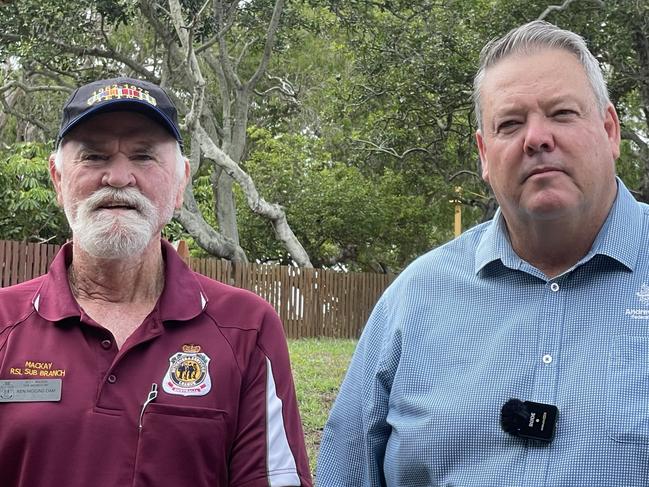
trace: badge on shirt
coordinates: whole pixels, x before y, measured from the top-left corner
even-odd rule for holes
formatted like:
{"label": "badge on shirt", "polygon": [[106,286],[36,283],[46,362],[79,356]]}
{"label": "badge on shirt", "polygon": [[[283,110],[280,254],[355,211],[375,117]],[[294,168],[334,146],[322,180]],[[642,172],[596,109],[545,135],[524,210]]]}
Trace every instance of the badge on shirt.
{"label": "badge on shirt", "polygon": [[0,403],[5,402],[55,402],[60,401],[61,397],[62,382],[61,379],[27,379],[25,380],[0,380]]}
{"label": "badge on shirt", "polygon": [[207,394],[211,389],[211,380],[208,367],[210,359],[205,353],[200,353],[201,347],[198,345],[184,345],[181,352],[176,353],[169,358],[169,367],[162,381],[163,390],[169,394],[188,396],[202,396]]}

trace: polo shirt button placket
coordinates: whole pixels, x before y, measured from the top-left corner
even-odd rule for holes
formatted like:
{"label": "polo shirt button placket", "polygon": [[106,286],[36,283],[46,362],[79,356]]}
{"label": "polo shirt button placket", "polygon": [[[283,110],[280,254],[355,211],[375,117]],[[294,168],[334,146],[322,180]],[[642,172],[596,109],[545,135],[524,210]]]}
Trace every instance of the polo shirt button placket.
{"label": "polo shirt button placket", "polygon": [[113,374],[110,374],[107,379],[107,382],[111,384],[113,384],[117,381],[117,377]]}

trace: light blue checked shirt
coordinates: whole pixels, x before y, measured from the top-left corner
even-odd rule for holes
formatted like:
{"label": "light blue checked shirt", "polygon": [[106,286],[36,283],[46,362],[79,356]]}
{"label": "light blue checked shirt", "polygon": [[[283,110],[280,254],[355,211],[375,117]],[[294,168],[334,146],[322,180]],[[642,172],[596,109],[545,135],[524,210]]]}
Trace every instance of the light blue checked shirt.
{"label": "light blue checked shirt", "polygon": [[[551,280],[517,256],[511,248],[501,215],[464,233],[461,237],[419,258],[403,272],[378,302],[363,333],[323,435],[316,478],[319,487],[368,486],[538,487],[581,486],[629,487],[649,486],[649,206],[637,203],[618,179],[618,197],[590,252],[571,269]],[[554,404],[559,408],[556,436],[551,444],[509,436],[499,427],[500,407],[510,398]]]}

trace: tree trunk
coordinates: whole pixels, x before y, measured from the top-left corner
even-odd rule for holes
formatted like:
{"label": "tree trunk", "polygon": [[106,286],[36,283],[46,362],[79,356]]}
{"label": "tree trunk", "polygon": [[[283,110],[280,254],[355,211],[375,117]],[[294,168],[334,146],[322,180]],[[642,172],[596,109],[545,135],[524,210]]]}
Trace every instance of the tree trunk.
{"label": "tree trunk", "polygon": [[225,237],[231,240],[238,245],[240,241],[236,216],[236,204],[234,199],[233,186],[234,180],[224,170],[214,171],[212,178],[212,184],[215,201],[215,209],[220,231]]}

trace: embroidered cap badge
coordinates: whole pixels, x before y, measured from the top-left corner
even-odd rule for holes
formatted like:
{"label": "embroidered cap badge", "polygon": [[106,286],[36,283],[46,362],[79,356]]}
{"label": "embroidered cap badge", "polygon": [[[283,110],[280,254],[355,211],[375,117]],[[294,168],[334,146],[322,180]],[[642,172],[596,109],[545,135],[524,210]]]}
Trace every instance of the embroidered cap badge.
{"label": "embroidered cap badge", "polygon": [[210,358],[204,353],[200,353],[200,346],[196,345],[185,345],[182,352],[177,352],[169,358],[169,367],[162,381],[163,390],[169,394],[188,396],[202,396],[207,394],[211,389],[211,380],[208,369]]}

